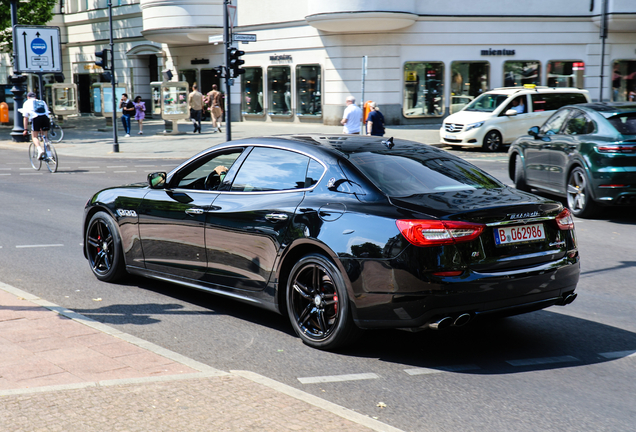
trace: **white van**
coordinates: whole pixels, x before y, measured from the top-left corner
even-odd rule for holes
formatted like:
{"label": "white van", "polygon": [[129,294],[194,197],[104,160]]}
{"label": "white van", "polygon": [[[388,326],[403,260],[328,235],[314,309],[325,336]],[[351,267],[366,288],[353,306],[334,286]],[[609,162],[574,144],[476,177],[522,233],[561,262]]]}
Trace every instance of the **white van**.
{"label": "white van", "polygon": [[525,135],[531,126],[541,126],[554,111],[566,105],[591,102],[588,91],[575,88],[552,88],[527,85],[523,87],[499,88],[483,93],[460,111],[445,118],[440,133],[440,142],[449,145],[467,147],[482,147],[488,151],[496,151],[504,144],[509,144],[521,135]]}

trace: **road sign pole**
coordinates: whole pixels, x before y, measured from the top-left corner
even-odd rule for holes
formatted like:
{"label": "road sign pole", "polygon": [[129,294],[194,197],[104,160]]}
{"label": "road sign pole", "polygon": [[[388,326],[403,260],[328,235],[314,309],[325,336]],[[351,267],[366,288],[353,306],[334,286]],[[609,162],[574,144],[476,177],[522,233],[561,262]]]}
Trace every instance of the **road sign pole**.
{"label": "road sign pole", "polygon": [[[108,0],[109,18],[110,48],[111,60],[111,75],[112,97],[112,111],[113,119],[112,123],[113,127],[113,153],[119,153],[119,147],[117,133],[117,107],[116,92],[115,69],[115,58],[113,34],[112,15],[112,0]],[[107,63],[105,66],[108,67]]]}
{"label": "road sign pole", "polygon": [[28,138],[28,134],[25,138],[24,134],[23,119],[22,113],[19,110],[23,105],[25,90],[22,83],[23,76],[16,74],[17,54],[16,56],[17,45],[15,41],[16,32],[15,27],[17,24],[17,16],[18,0],[11,0],[11,20],[13,31],[14,42],[13,45],[13,56],[14,72],[11,81],[14,85],[11,90],[13,94],[14,120],[14,126],[10,134],[14,142],[25,142]]}
{"label": "road sign pole", "polygon": [[225,52],[225,80],[226,94],[225,98],[226,136],[226,141],[231,141],[231,87],[232,79],[230,76],[230,61],[229,54],[232,40],[229,28],[229,18],[228,7],[231,3],[231,0],[224,0],[224,30]]}

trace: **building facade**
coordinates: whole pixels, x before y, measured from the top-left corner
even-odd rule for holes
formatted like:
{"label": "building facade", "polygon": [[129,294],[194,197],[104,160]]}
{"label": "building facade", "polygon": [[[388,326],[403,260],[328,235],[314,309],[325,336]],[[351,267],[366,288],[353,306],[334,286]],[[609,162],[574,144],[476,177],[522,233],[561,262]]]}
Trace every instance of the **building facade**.
{"label": "building facade", "polygon": [[[290,1],[234,0],[229,12],[234,33],[256,34],[257,41],[237,46],[246,52],[244,56],[246,73],[231,86],[234,120],[253,121],[306,122],[339,124],[347,95],[376,101],[389,124],[417,124],[435,122],[490,88],[528,84],[587,88],[593,100],[636,100],[636,4],[631,0],[607,0],[607,39],[600,38],[604,0],[551,0],[471,2],[467,0],[396,0],[392,2],[373,0],[296,0]],[[113,0],[116,80],[127,85],[129,93],[151,99],[151,82],[162,80],[162,70],[172,70],[175,80],[197,83],[201,92],[208,92],[214,83],[227,92],[213,68],[224,63],[224,45],[210,43],[210,37],[222,35],[224,0]],[[52,23],[62,29],[65,80],[78,84],[80,112],[91,113],[90,86],[104,79],[95,64],[95,52],[108,47],[109,26],[107,0],[63,0]],[[11,72],[5,57],[0,70],[1,80]]]}

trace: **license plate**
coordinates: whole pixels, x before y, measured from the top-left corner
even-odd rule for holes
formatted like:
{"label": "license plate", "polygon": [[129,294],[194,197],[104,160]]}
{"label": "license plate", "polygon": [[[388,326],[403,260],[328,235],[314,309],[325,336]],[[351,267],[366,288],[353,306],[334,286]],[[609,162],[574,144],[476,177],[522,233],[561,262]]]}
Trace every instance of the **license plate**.
{"label": "license plate", "polygon": [[527,242],[538,241],[545,239],[545,233],[543,224],[540,223],[536,224],[532,224],[507,227],[499,227],[494,230],[495,242],[497,246],[502,246],[502,245]]}
{"label": "license plate", "polygon": [[452,135],[447,135],[449,134],[445,135],[444,136],[445,139],[449,139],[451,140],[456,139],[456,137]]}

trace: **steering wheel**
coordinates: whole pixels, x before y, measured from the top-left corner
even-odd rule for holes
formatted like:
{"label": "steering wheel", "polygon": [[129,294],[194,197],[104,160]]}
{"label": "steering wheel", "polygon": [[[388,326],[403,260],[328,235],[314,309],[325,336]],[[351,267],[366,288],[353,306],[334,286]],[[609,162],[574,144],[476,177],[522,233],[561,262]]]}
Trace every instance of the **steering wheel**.
{"label": "steering wheel", "polygon": [[219,174],[213,171],[206,177],[205,184],[205,189],[210,190],[215,190],[219,186],[221,182],[221,178]]}

